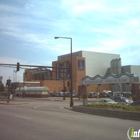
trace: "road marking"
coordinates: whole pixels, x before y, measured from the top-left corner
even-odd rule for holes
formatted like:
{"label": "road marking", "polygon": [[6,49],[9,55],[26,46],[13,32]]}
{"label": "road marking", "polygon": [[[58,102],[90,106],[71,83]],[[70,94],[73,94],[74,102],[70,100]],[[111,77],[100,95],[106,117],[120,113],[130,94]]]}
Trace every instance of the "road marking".
{"label": "road marking", "polygon": [[45,105],[40,105],[33,108],[35,109],[42,106],[47,106]]}
{"label": "road marking", "polygon": [[16,115],[14,116],[26,119],[31,119],[29,120],[33,119],[28,117]]}

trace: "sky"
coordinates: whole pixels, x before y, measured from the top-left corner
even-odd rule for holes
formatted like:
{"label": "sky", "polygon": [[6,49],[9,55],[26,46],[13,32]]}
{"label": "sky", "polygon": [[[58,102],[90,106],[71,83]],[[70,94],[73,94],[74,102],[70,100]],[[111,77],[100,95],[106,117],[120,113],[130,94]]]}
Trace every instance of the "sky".
{"label": "sky", "polygon": [[[55,36],[66,37],[71,37],[73,45],[73,52],[82,50],[89,51],[108,53],[119,54],[122,60],[122,65],[140,65],[140,20],[140,0],[0,0],[0,63],[11,64],[15,64],[18,62],[21,64],[51,66],[53,61],[57,61],[57,56],[69,53],[70,51],[70,44],[69,40],[63,39],[54,39]],[[24,70],[20,69],[21,70],[17,73],[14,72],[15,68],[5,67],[0,67],[0,76],[3,76],[3,82],[4,84],[9,77],[14,82],[16,74],[16,81],[23,81],[23,74]]]}

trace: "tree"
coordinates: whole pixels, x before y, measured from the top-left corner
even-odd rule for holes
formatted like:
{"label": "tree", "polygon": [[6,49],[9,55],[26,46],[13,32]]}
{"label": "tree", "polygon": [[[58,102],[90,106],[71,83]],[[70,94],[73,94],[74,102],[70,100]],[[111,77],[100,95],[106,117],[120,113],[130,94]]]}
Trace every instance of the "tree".
{"label": "tree", "polygon": [[4,87],[3,83],[0,83],[0,91],[4,91]]}

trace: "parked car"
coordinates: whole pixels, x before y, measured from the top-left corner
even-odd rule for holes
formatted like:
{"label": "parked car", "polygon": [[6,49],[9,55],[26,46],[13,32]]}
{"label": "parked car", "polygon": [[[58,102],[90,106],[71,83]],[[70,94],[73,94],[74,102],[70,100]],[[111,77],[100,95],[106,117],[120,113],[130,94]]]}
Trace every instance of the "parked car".
{"label": "parked car", "polygon": [[23,96],[22,92],[15,92],[15,96]]}
{"label": "parked car", "polygon": [[132,93],[130,92],[124,92],[122,93],[124,97],[128,97],[126,98],[132,97]]}
{"label": "parked car", "polygon": [[140,100],[139,100],[137,101],[136,101],[130,104],[130,105],[135,106],[140,106]]}
{"label": "parked car", "polygon": [[98,102],[101,103],[112,103],[116,104],[118,103],[111,99],[102,99]]}
{"label": "parked car", "polygon": [[111,97],[112,96],[112,92],[109,90],[103,90],[103,92],[105,95],[105,97]]}
{"label": "parked car", "polygon": [[97,96],[98,95],[94,92],[90,92],[88,93],[87,94],[88,98],[96,98]]}
{"label": "parked car", "polygon": [[122,104],[129,105],[133,103],[133,101],[128,99],[129,98],[123,97],[121,97],[115,100],[118,104]]}
{"label": "parked car", "polygon": [[74,92],[73,95],[73,97],[78,97],[78,93],[76,92]]}

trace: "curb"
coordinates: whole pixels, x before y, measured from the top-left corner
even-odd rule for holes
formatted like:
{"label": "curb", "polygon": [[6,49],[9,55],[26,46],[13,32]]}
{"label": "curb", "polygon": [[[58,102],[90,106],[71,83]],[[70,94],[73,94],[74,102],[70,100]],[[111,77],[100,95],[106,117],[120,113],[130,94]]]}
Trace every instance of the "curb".
{"label": "curb", "polygon": [[73,107],[64,107],[64,109],[71,110],[73,110]]}

